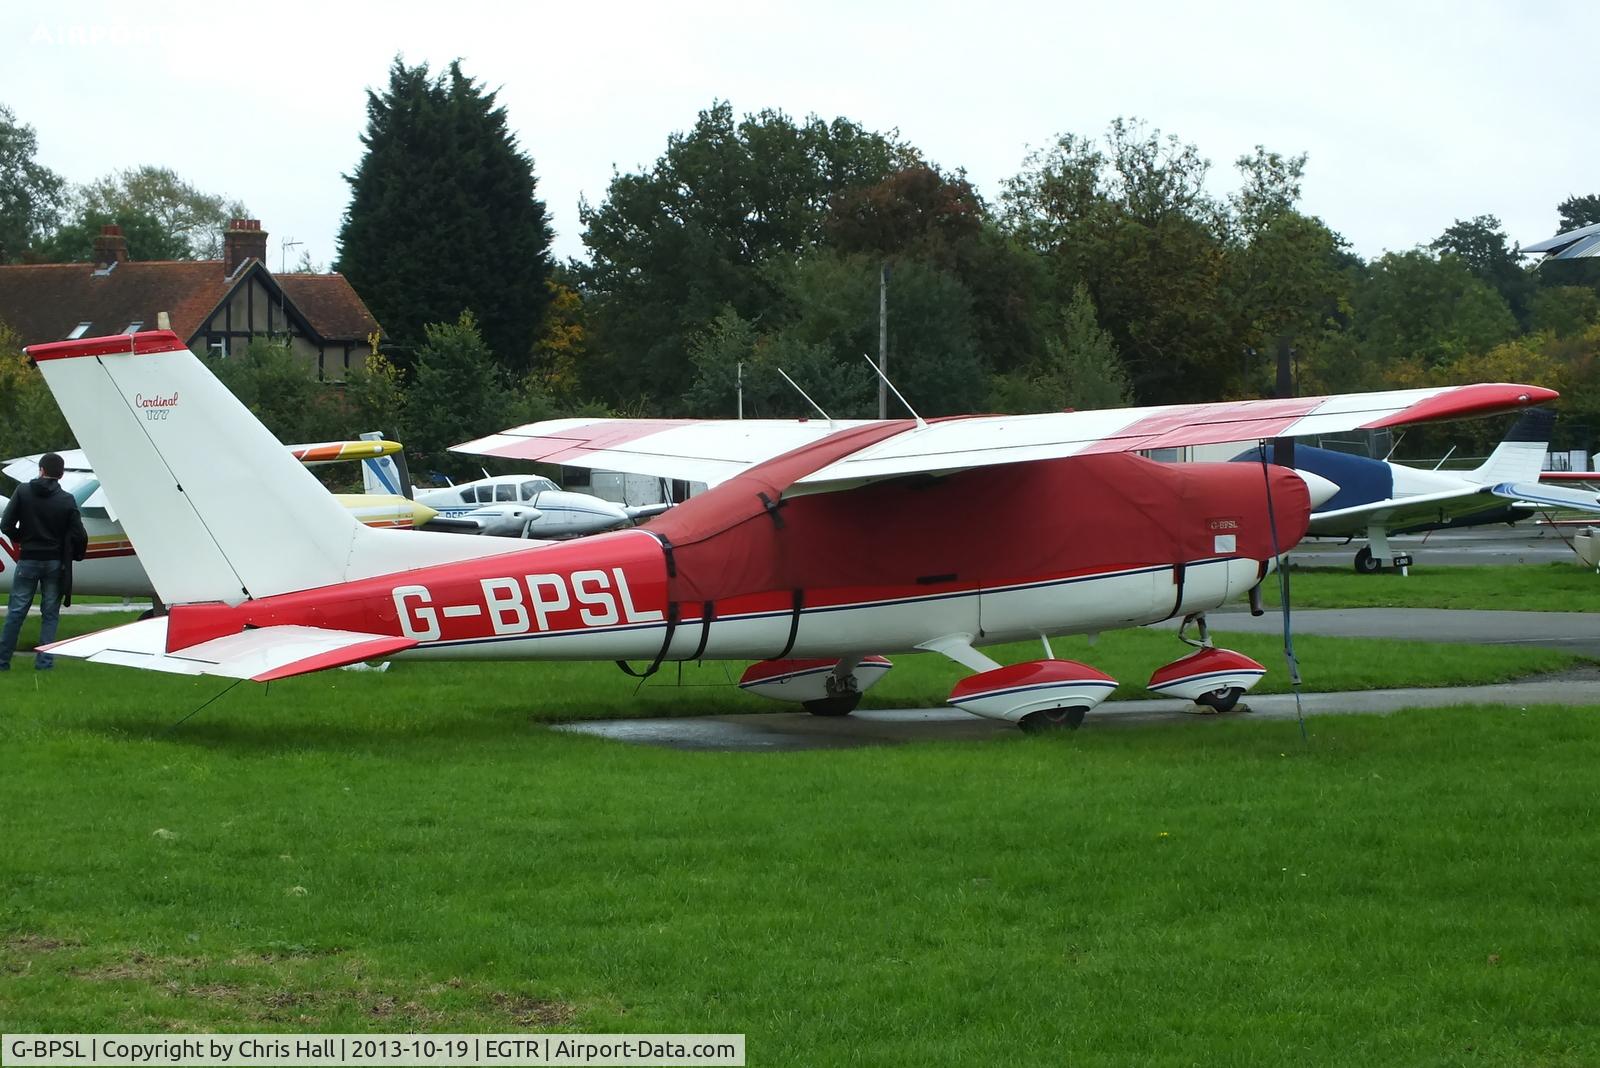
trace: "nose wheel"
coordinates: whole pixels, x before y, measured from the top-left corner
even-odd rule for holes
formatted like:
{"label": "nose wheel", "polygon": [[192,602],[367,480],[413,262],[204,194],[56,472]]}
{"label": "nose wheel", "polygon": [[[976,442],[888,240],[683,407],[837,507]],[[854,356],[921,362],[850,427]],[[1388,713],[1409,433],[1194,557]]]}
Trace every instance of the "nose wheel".
{"label": "nose wheel", "polygon": [[747,669],[739,684],[741,689],[777,700],[797,702],[810,714],[827,717],[844,717],[859,707],[863,692],[877,682],[893,665],[883,656],[870,655],[838,659],[799,659],[763,661]]}
{"label": "nose wheel", "polygon": [[862,695],[857,690],[833,695],[825,698],[802,702],[802,707],[813,715],[827,717],[840,717],[848,715],[859,705]]}
{"label": "nose wheel", "polygon": [[1084,721],[1088,708],[1083,706],[1043,709],[1027,714],[1017,721],[1020,729],[1027,733],[1044,733],[1067,730],[1076,730]]}
{"label": "nose wheel", "polygon": [[1242,687],[1234,686],[1220,688],[1203,693],[1194,698],[1195,704],[1216,713],[1228,713],[1236,707],[1240,698],[1246,692]]}
{"label": "nose wheel", "polygon": [[[1196,712],[1203,714],[1227,713],[1238,707],[1240,697],[1259,682],[1265,673],[1265,666],[1242,654],[1212,645],[1204,614],[1198,613],[1185,618],[1179,632],[1180,640],[1196,647],[1196,651],[1157,670],[1151,677],[1147,688],[1165,696],[1188,699],[1194,702]],[[1188,638],[1185,632],[1192,623],[1198,626],[1199,640]]]}

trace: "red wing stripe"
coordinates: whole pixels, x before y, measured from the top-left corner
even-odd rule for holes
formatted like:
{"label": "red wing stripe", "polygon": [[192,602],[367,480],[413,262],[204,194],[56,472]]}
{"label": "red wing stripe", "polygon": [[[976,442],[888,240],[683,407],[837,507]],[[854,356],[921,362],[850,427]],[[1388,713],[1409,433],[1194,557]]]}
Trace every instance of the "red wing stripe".
{"label": "red wing stripe", "polygon": [[1209,443],[1198,440],[1202,436],[1219,443],[1276,436],[1316,410],[1327,398],[1312,397],[1248,402],[1246,406],[1227,402],[1185,406],[1176,410],[1159,412],[1139,419],[1101,441],[1091,443],[1081,450],[1083,454],[1118,452],[1183,445]]}
{"label": "red wing stripe", "polygon": [[1540,387],[1514,384],[1495,383],[1467,385],[1446,391],[1412,405],[1401,411],[1365,424],[1362,429],[1378,429],[1418,422],[1495,414],[1552,402],[1560,396],[1556,391]]}

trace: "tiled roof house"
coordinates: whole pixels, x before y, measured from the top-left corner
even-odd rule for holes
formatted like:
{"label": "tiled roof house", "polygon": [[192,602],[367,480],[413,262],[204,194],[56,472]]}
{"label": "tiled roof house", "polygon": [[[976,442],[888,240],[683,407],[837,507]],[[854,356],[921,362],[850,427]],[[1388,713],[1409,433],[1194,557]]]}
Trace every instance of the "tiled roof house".
{"label": "tiled roof house", "polygon": [[167,327],[177,333],[196,354],[234,355],[257,336],[287,337],[293,351],[317,367],[320,377],[342,381],[348,368],[364,359],[381,327],[345,278],[339,274],[273,273],[266,267],[267,235],[257,220],[233,220],[224,237],[224,259],[208,261],[129,261],[127,241],[117,226],[106,226],[95,242],[95,263],[0,265],[0,319],[20,335],[22,345]]}

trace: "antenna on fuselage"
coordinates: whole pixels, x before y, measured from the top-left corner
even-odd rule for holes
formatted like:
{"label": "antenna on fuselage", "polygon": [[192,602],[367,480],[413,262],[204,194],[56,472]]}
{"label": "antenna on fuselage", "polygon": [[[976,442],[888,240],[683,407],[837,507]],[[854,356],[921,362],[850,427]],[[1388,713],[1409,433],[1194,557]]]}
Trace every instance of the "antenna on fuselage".
{"label": "antenna on fuselage", "polygon": [[873,370],[880,379],[913,416],[919,429],[926,428],[927,424],[909,403],[869,355],[863,353],[863,358]]}
{"label": "antenna on fuselage", "polygon": [[779,366],[777,371],[806,401],[810,406],[829,422],[831,428],[834,424],[834,420]]}

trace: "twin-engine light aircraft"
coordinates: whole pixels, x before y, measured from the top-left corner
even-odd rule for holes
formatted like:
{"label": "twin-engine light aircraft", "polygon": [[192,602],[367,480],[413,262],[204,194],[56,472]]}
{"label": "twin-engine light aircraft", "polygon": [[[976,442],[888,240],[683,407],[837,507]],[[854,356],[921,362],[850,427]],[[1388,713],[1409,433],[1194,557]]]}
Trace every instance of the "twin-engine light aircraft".
{"label": "twin-engine light aircraft", "polygon": [[[367,529],[342,510],[170,331],[39,345],[29,350],[108,489],[170,615],[53,644],[54,654],[163,671],[267,681],[376,658],[616,660],[756,660],[743,685],[827,716],[848,713],[889,666],[880,654],[931,649],[972,670],[948,698],[963,710],[1032,727],[1075,726],[1117,683],[1089,665],[1050,657],[1002,667],[979,649],[987,644],[1195,617],[1255,588],[1277,557],[1304,536],[1312,504],[1335,487],[1265,463],[1165,465],[1138,456],[1135,450],[1336,431],[1503,412],[1554,399],[1552,390],[1520,385],[1482,385],[1341,396],[1035,415],[880,421],[840,428],[824,422],[557,421],[497,435],[489,446],[520,459],[586,463],[615,470],[674,457],[719,484],[638,528],[548,544]],[[1155,671],[1152,689],[1225,708],[1262,676],[1265,667],[1237,653],[1207,645]],[[154,422],[133,401],[138,394],[182,397]]]}
{"label": "twin-engine light aircraft", "polygon": [[[426,529],[532,539],[553,539],[577,537],[613,529],[665,511],[668,505],[625,506],[588,494],[562,490],[550,479],[536,475],[503,475],[437,489],[416,489],[411,484],[400,453],[363,460],[364,492],[375,497],[400,493],[438,514],[426,524]],[[382,438],[378,434],[363,434],[363,440]]]}

